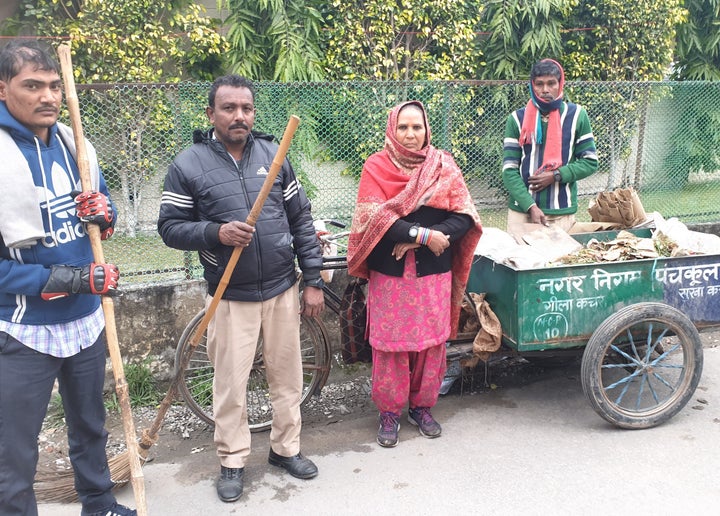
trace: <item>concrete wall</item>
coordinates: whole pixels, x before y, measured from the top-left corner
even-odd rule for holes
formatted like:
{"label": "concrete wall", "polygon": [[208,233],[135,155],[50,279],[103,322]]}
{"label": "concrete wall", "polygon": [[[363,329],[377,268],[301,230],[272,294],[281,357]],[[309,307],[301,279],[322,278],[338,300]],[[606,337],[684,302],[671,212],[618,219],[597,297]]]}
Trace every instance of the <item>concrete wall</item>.
{"label": "concrete wall", "polygon": [[174,361],[175,348],[184,329],[196,313],[202,309],[206,292],[205,281],[196,280],[177,283],[122,290],[122,294],[114,299],[114,312],[121,355],[126,362],[142,362],[147,360],[158,379],[165,382],[171,378]]}

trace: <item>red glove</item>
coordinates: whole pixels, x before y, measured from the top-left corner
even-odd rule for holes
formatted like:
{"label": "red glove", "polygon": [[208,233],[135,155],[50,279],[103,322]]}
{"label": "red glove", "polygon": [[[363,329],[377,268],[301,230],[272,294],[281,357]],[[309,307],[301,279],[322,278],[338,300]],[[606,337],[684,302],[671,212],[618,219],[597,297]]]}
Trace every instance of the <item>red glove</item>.
{"label": "red glove", "polygon": [[67,265],[58,265],[52,266],[50,276],[41,293],[41,297],[47,301],[65,297],[74,294],[106,294],[109,290],[117,288],[119,276],[119,269],[114,264],[97,264],[93,262],[83,267],[75,267]]}
{"label": "red glove", "polygon": [[101,239],[105,240],[113,234],[114,230],[115,220],[113,207],[109,198],[103,194],[96,191],[89,191],[81,193],[75,197],[77,215],[84,223],[93,223],[99,226],[101,233]]}

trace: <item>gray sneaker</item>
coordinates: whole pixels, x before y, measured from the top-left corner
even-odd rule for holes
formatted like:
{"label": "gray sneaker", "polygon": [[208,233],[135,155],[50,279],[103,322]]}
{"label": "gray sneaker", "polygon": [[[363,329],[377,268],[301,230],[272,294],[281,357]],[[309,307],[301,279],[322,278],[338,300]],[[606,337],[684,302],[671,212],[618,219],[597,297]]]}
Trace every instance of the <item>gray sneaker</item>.
{"label": "gray sneaker", "polygon": [[103,510],[90,513],[83,510],[81,512],[81,516],[136,516],[137,514],[136,510],[127,507],[116,502],[109,507]]}
{"label": "gray sneaker", "polygon": [[442,431],[440,424],[436,422],[432,416],[429,407],[417,407],[408,411],[408,420],[412,425],[417,426],[422,436],[429,438],[435,438],[440,436]]}
{"label": "gray sneaker", "polygon": [[379,416],[379,427],[377,435],[377,441],[380,446],[385,447],[393,447],[397,445],[399,440],[399,415],[391,412],[381,412]]}

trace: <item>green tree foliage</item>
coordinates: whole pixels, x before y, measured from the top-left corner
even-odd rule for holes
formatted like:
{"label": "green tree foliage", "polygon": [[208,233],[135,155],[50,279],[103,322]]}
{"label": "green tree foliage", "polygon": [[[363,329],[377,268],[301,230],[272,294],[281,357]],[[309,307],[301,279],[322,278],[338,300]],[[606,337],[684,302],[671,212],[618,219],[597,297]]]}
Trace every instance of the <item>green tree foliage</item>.
{"label": "green tree foliage", "polygon": [[[711,172],[720,169],[720,111],[710,108],[704,98],[698,95],[690,85],[685,85],[677,90],[672,99],[681,107],[670,143],[670,150],[665,160],[668,171],[680,165],[686,172],[681,180],[686,183],[691,172]],[[688,21],[678,29],[674,78],[681,80],[720,81],[720,0],[685,0],[685,6],[688,11]]]}
{"label": "green tree foliage", "polygon": [[562,38],[561,31],[564,23],[571,11],[577,4],[579,0],[537,0],[533,1],[515,0],[491,0],[486,3],[482,27],[484,35],[482,49],[487,61],[487,66],[481,70],[481,78],[510,80],[528,77],[532,64],[541,58],[552,57],[559,58],[562,54]]}
{"label": "green tree foliage", "polygon": [[[22,0],[18,17],[8,24],[7,30],[19,34],[34,34],[71,41],[74,73],[77,83],[126,83],[177,82],[182,78],[209,79],[220,69],[227,44],[215,29],[213,20],[204,16],[204,8],[181,0]],[[174,136],[174,105],[177,100],[156,89],[117,85],[85,93],[81,92],[85,133],[98,146],[100,163],[112,188],[121,192],[113,196],[121,214],[122,226],[131,237],[135,234],[142,197],[142,185],[158,172],[164,172],[165,163],[178,151],[178,141]]]}
{"label": "green tree foliage", "polygon": [[322,2],[310,0],[218,0],[218,8],[228,8],[230,14],[224,22],[228,29],[228,38],[231,44],[228,58],[232,71],[254,80],[301,81],[321,80],[323,75],[321,66],[322,56],[320,45],[322,25],[322,17],[314,5]]}
{"label": "green tree foliage", "polygon": [[228,45],[216,30],[213,20],[206,17],[204,7],[179,0],[28,0],[23,0],[20,6],[20,15],[11,23],[16,33],[35,34],[45,37],[68,38],[72,41],[76,80],[80,83],[105,82],[176,82],[182,78],[209,79],[220,67]]}
{"label": "green tree foliage", "polygon": [[568,27],[579,29],[568,32],[565,38],[565,66],[568,79],[611,81],[635,81],[662,80],[672,60],[677,26],[685,20],[686,12],[683,8],[683,0],[580,0],[578,7],[573,10],[568,22]]}
{"label": "green tree foliage", "polygon": [[449,0],[331,0],[325,8],[325,73],[329,80],[443,80],[476,78],[481,58],[475,35],[482,9],[477,2]]}
{"label": "green tree foliage", "polygon": [[685,7],[688,11],[688,17],[687,22],[679,26],[677,35],[676,62],[674,77],[681,80],[705,80],[716,81],[720,80],[720,0],[685,0]]}
{"label": "green tree foliage", "polygon": [[[568,80],[604,81],[660,81],[667,73],[671,64],[677,26],[684,21],[683,0],[581,0],[568,19],[568,27],[574,28],[564,36],[564,66]],[[600,169],[608,172],[607,188],[611,188],[619,184],[633,184],[638,187],[642,171],[629,168],[621,170],[619,166],[623,159],[628,157],[631,150],[630,141],[637,131],[644,131],[646,113],[651,91],[663,93],[659,90],[651,90],[642,84],[619,84],[614,92],[595,96],[589,88],[583,97],[573,97],[572,87],[567,90],[571,99],[586,106],[590,115],[600,156]]]}

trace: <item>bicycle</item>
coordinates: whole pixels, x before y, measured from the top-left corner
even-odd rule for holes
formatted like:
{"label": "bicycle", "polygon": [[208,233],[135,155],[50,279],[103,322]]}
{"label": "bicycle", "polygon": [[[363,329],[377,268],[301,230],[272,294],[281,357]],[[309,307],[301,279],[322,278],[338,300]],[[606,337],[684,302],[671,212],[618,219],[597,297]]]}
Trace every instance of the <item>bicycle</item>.
{"label": "bicycle", "polygon": [[[301,398],[301,406],[312,396],[320,393],[329,376],[333,357],[328,331],[322,319],[301,316],[300,339],[303,375],[303,388]],[[183,381],[179,383],[179,392],[189,409],[204,422],[213,426],[212,403],[212,385],[214,372],[207,353],[207,337],[203,335],[192,355],[184,372]],[[249,427],[253,433],[269,429],[272,421],[272,408],[270,400],[269,387],[265,378],[263,356],[263,339],[260,335],[247,387],[247,407]],[[333,233],[317,228],[318,237],[323,244],[324,254],[322,271],[347,270],[347,260],[345,255],[336,254],[337,248],[348,235],[347,231]],[[472,355],[473,336],[461,335],[446,344],[447,361],[456,361]],[[180,364],[182,358],[189,350],[191,340],[205,313],[204,308],[191,320],[180,337],[176,351],[175,364]],[[330,288],[328,280],[323,288],[325,306],[340,318],[342,298]],[[321,220],[339,228],[346,227],[343,223],[327,219]]]}

